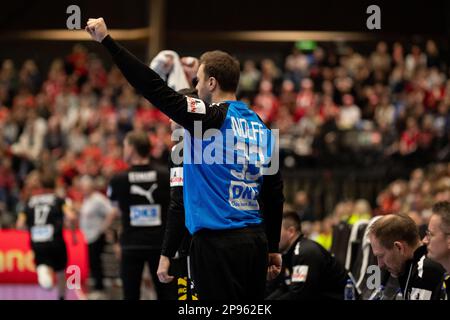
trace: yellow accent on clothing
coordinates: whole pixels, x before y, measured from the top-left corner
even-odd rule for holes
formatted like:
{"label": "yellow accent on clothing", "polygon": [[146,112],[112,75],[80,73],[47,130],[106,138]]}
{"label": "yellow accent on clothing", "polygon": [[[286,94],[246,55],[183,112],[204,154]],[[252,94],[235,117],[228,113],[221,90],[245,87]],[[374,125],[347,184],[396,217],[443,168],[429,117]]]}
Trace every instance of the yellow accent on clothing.
{"label": "yellow accent on clothing", "polygon": [[332,233],[328,234],[320,233],[314,240],[327,250],[329,251],[331,249],[332,243]]}

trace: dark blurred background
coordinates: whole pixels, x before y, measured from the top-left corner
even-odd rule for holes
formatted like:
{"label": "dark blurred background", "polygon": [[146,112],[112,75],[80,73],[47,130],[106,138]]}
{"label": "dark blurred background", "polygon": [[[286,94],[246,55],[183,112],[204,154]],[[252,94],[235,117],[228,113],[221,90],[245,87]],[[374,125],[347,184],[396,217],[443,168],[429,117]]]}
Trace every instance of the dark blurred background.
{"label": "dark blurred background", "polygon": [[[211,1],[197,0],[190,1],[162,0],[155,1],[163,4],[153,8],[150,0],[133,0],[117,2],[105,1],[86,1],[64,0],[56,2],[52,1],[33,1],[17,0],[2,3],[0,13],[0,60],[12,55],[17,59],[27,59],[30,55],[44,63],[48,62],[49,57],[69,48],[73,41],[42,41],[28,39],[24,42],[13,36],[17,31],[66,28],[66,8],[73,4],[80,6],[83,26],[89,17],[104,17],[110,28],[121,29],[145,28],[153,23],[160,25],[162,39],[159,46],[194,55],[215,48],[225,49],[241,57],[261,55],[261,51],[279,60],[291,51],[292,41],[249,41],[237,40],[236,36],[229,38],[215,36],[216,32],[280,30],[291,31],[336,31],[363,32],[389,41],[402,40],[414,42],[421,41],[424,36],[443,39],[447,39],[450,32],[450,3],[446,1],[410,1],[406,3],[398,1],[291,1],[287,0],[271,1],[239,1],[235,0],[221,1]],[[366,8],[373,4],[379,5],[381,9],[382,30],[369,31],[366,27]],[[128,46],[140,57],[149,59],[149,42],[153,40],[141,39],[129,42]],[[358,41],[357,45],[364,50],[370,50],[370,46],[364,46],[365,41]],[[88,41],[87,46],[93,45]]]}

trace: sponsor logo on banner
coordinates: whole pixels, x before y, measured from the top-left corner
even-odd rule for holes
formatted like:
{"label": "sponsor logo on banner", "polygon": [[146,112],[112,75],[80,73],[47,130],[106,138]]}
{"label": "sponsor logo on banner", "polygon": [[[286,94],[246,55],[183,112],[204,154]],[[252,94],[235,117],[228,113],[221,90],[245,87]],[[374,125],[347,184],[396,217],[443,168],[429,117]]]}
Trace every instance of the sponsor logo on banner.
{"label": "sponsor logo on banner", "polygon": [[[24,284],[31,283],[36,284],[37,280],[36,267],[34,261],[34,254],[30,246],[30,233],[26,231],[16,230],[0,230],[0,283],[20,283]],[[81,231],[79,230],[73,231],[63,230],[63,237],[67,247],[68,261],[67,266],[76,266],[79,270],[80,279],[82,283],[87,279],[89,271],[88,268],[88,251],[87,244]]]}

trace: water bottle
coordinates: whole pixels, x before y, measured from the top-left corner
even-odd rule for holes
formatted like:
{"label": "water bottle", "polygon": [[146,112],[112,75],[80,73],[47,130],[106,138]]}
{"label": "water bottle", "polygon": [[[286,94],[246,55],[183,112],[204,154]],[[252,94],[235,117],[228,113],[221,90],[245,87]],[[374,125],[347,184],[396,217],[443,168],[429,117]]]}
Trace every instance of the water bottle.
{"label": "water bottle", "polygon": [[383,285],[379,285],[381,286],[377,289],[375,291],[371,296],[369,299],[370,300],[384,300],[384,287]]}
{"label": "water bottle", "polygon": [[353,282],[350,280],[352,279],[348,279],[345,287],[344,294],[344,299],[347,300],[356,300],[355,293],[355,288]]}

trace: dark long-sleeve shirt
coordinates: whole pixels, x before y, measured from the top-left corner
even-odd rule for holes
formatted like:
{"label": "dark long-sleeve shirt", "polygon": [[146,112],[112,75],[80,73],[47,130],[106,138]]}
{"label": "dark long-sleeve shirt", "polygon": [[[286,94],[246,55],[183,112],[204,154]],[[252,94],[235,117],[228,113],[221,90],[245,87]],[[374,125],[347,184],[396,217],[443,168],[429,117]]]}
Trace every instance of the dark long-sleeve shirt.
{"label": "dark long-sleeve shirt", "polygon": [[347,275],[344,269],[328,251],[315,242],[300,235],[300,236],[292,245],[288,252],[283,255],[283,263],[282,270],[278,277],[272,281],[268,283],[266,295],[268,300],[343,300],[344,287],[347,279]]}
{"label": "dark long-sleeve shirt", "polygon": [[170,202],[167,217],[167,222],[163,242],[162,251],[162,255],[173,258],[178,250],[180,256],[184,256],[188,253],[191,237],[185,225],[185,214],[183,196],[183,176],[182,171],[183,167],[182,163],[177,165],[172,161],[172,157],[169,158],[170,178]]}

